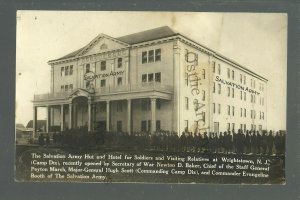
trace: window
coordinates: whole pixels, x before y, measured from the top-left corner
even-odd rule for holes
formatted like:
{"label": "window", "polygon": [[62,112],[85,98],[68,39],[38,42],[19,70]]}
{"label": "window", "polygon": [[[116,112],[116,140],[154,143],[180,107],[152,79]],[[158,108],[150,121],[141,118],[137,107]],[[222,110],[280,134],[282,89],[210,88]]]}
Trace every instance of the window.
{"label": "window", "polygon": [[185,122],[185,131],[188,131],[188,120],[183,121]]}
{"label": "window", "polygon": [[221,67],[219,63],[218,65],[218,73],[220,76],[221,72]]}
{"label": "window", "polygon": [[70,73],[68,74],[72,75],[73,73],[73,65],[70,65]]}
{"label": "window", "polygon": [[106,87],[106,80],[104,79],[103,78],[100,82],[100,86],[102,87]]}
{"label": "window", "polygon": [[202,101],[205,101],[205,90],[202,90]]}
{"label": "window", "polygon": [[143,74],[142,77],[142,83],[146,83],[147,81],[147,74]]}
{"label": "window", "polygon": [[240,124],[240,130],[243,130],[243,124]]}
{"label": "window", "polygon": [[259,119],[261,119],[261,111],[259,111]]}
{"label": "window", "polygon": [[264,119],[264,112],[262,112],[262,119]]}
{"label": "window", "polygon": [[70,84],[69,86],[69,90],[73,90],[73,84]]}
{"label": "window", "polygon": [[215,81],[213,84],[213,93],[215,93]]}
{"label": "window", "polygon": [[244,101],[246,101],[246,92],[244,92]]}
{"label": "window", "polygon": [[64,89],[64,85],[61,85],[61,90],[63,93]]}
{"label": "window", "polygon": [[117,121],[117,132],[122,132],[122,121]]}
{"label": "window", "polygon": [[90,64],[86,64],[86,73],[90,72]]}
{"label": "window", "polygon": [[147,63],[147,51],[143,51],[145,52],[142,52],[142,63]]}
{"label": "window", "polygon": [[228,89],[228,97],[230,97],[230,87],[228,87],[227,91]]}
{"label": "window", "polygon": [[232,78],[234,81],[234,70],[232,70]]}
{"label": "window", "polygon": [[68,85],[65,85],[65,91],[68,91]]}
{"label": "window", "polygon": [[156,123],[156,130],[160,130],[161,128],[161,124],[160,120],[157,120]]}
{"label": "window", "polygon": [[230,123],[227,123],[227,131],[230,131]]}
{"label": "window", "polygon": [[244,109],[240,108],[240,117],[244,116],[243,115],[243,110]]}
{"label": "window", "polygon": [[64,69],[64,67],[61,67],[61,76],[65,76]]}
{"label": "window", "polygon": [[215,113],[215,103],[213,103],[213,113]]}
{"label": "window", "polygon": [[204,111],[203,114],[203,122],[205,122],[206,116]]}
{"label": "window", "polygon": [[227,107],[228,115],[230,115],[230,106],[228,105]]}
{"label": "window", "polygon": [[161,101],[162,100],[158,99],[156,101],[156,109],[159,110],[160,110],[161,106]]}
{"label": "window", "polygon": [[240,92],[240,98],[242,101],[242,95],[243,97],[242,93],[243,94],[241,90]]}
{"label": "window", "polygon": [[221,84],[218,84],[218,93],[221,94]]}
{"label": "window", "polygon": [[246,76],[244,74],[244,85],[246,85]]}
{"label": "window", "polygon": [[143,120],[141,122],[141,131],[146,132],[147,130],[147,121]]}
{"label": "window", "polygon": [[122,77],[118,77],[117,80],[117,84],[118,86],[122,85]]}
{"label": "window", "polygon": [[155,52],[155,61],[161,61],[161,49],[156,49]]}
{"label": "window", "polygon": [[244,133],[246,130],[246,124],[244,124]]}
{"label": "window", "polygon": [[205,69],[202,69],[202,78],[205,79]]}
{"label": "window", "polygon": [[101,61],[100,66],[101,71],[105,71],[106,69],[106,61]]}
{"label": "window", "polygon": [[122,112],[123,108],[122,106],[122,102],[117,102],[117,112]]}
{"label": "window", "polygon": [[231,69],[227,68],[227,75],[229,79],[230,77],[230,70]]}
{"label": "window", "polygon": [[221,114],[221,104],[218,104],[218,113]]}
{"label": "window", "polygon": [[244,107],[244,117],[246,117],[246,109]]}
{"label": "window", "polygon": [[213,61],[213,73],[215,73],[215,67],[216,65],[215,61]]}
{"label": "window", "polygon": [[236,130],[235,129],[235,123],[232,123],[232,131]]}
{"label": "window", "polygon": [[161,73],[159,72],[157,73],[155,73],[155,82],[161,82]]}
{"label": "window", "polygon": [[154,74],[152,73],[150,74],[148,74],[148,82],[153,82],[154,78]]}
{"label": "window", "polygon": [[251,104],[253,101],[253,95],[251,93]]}
{"label": "window", "polygon": [[234,88],[232,88],[232,98],[234,98]]}
{"label": "window", "polygon": [[240,83],[244,83],[243,82],[242,78],[243,80],[242,76],[243,77],[241,73],[240,76]]}
{"label": "window", "polygon": [[185,106],[186,110],[189,110],[189,101],[188,97],[185,97]]}
{"label": "window", "polygon": [[235,111],[235,107],[233,105],[232,107],[232,115],[234,116]]}
{"label": "window", "polygon": [[66,66],[65,69],[65,76],[68,76],[69,74],[69,66]]}
{"label": "window", "polygon": [[120,68],[122,67],[122,58],[118,58],[118,66],[117,64],[118,68]]}
{"label": "window", "polygon": [[151,63],[149,62],[154,62],[154,50],[150,50],[148,53],[148,62]]}

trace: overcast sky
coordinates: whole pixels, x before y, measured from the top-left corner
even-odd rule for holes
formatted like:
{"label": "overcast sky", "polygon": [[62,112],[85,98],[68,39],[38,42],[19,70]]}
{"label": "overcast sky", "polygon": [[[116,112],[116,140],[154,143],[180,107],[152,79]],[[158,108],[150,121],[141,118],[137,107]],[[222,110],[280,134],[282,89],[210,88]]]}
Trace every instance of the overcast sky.
{"label": "overcast sky", "polygon": [[[84,46],[101,33],[111,36],[116,37],[166,25],[188,37],[232,59],[269,80],[268,85],[267,103],[268,128],[275,130],[286,129],[286,111],[287,33],[287,14],[243,13],[206,13],[164,12],[127,12],[55,11],[17,11],[17,29],[16,92],[16,122],[26,125],[33,115],[33,106],[31,102],[34,94],[46,93],[50,91],[50,67],[46,62],[55,59]],[[40,108],[39,119],[45,119],[44,112]]]}

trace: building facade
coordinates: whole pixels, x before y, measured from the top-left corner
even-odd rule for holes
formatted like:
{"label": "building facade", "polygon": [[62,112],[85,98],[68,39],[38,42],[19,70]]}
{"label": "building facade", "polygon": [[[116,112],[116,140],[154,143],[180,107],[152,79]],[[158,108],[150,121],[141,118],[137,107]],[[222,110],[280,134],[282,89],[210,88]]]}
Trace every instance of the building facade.
{"label": "building facade", "polygon": [[47,107],[47,132],[51,131],[52,127],[58,127],[62,130],[70,129],[85,128],[89,131],[120,131],[129,133],[143,131],[153,133],[158,130],[166,130],[179,132],[186,131],[211,131],[215,132],[240,129],[247,130],[267,129],[266,98],[267,80],[255,73],[229,59],[167,27],[153,29],[116,38],[101,34],[84,47],[65,56],[48,62],[51,68],[51,85],[50,92],[46,94],[36,94],[33,99],[34,131],[36,126],[37,111],[38,107]]}

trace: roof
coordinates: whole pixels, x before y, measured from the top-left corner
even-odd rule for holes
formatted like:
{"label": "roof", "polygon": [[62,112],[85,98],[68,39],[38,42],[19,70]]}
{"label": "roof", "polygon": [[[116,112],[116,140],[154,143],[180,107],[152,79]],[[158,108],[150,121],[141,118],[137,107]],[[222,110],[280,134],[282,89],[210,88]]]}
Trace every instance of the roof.
{"label": "roof", "polygon": [[[166,26],[162,26],[164,27],[160,27],[144,31],[127,35],[115,38],[116,39],[120,41],[131,45],[134,44],[151,40],[172,36],[177,34],[177,33],[173,31],[170,27]],[[87,44],[86,46],[85,46],[70,53],[64,56],[57,59],[52,60],[52,61],[70,58],[75,56],[82,50],[88,46]]]}
{"label": "roof", "polygon": [[117,39],[124,42],[132,45],[133,44],[139,43],[151,40],[172,36],[177,34],[177,33],[173,31],[170,27],[166,26],[162,26],[164,27],[159,27],[157,28],[144,31],[132,34],[131,34],[116,38]]}

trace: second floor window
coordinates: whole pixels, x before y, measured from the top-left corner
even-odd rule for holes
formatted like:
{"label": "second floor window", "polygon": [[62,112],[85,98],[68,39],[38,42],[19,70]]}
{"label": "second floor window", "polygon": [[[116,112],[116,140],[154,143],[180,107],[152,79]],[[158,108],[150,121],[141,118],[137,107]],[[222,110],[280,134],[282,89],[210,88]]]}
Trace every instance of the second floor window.
{"label": "second floor window", "polygon": [[65,68],[63,67],[61,67],[61,76],[65,76]]}
{"label": "second floor window", "polygon": [[122,58],[118,58],[118,68],[121,68],[122,66]]}
{"label": "second floor window", "polygon": [[104,78],[102,81],[101,79],[100,85],[101,87],[105,87],[106,85],[106,80]]}
{"label": "second floor window", "polygon": [[119,86],[122,85],[122,77],[118,77],[117,82],[118,87]]}
{"label": "second floor window", "polygon": [[65,76],[69,75],[69,66],[66,66],[65,69]]}
{"label": "second floor window", "polygon": [[161,61],[161,49],[156,49],[155,52],[155,61],[158,62],[156,61]]}
{"label": "second floor window", "polygon": [[161,73],[159,72],[157,73],[155,73],[155,82],[161,82]]}
{"label": "second floor window", "polygon": [[86,73],[90,72],[90,64],[86,64]]}
{"label": "second floor window", "polygon": [[105,71],[106,69],[106,61],[101,61],[100,66],[101,71]]}
{"label": "second floor window", "polygon": [[152,73],[150,74],[148,74],[148,82],[153,82],[154,76],[154,74]]}
{"label": "second floor window", "polygon": [[73,65],[71,65],[70,68],[70,73],[68,74],[72,75],[73,73]]}

